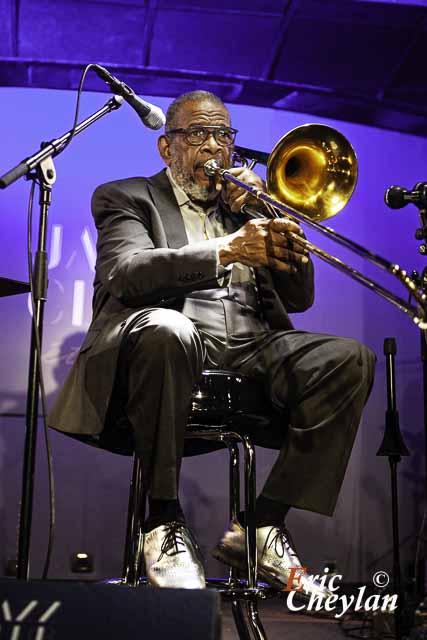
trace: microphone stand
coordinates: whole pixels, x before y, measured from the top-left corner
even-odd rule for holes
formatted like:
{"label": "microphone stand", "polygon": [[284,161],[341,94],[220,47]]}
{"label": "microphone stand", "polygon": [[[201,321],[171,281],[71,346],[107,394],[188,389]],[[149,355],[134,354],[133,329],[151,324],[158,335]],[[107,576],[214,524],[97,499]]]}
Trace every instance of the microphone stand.
{"label": "microphone stand", "polygon": [[[418,208],[421,226],[415,230],[415,238],[424,242],[417,248],[422,255],[427,255],[427,182],[419,182],[415,184],[413,189],[408,191],[402,187],[394,186],[389,188],[385,194],[385,201],[388,206],[393,209],[401,208],[410,203],[414,204]],[[426,508],[427,496],[427,330],[420,329],[420,348],[423,376],[423,408],[424,430],[424,454],[425,474],[424,497],[424,508]],[[417,270],[412,271],[412,277],[416,285],[427,295],[427,267],[425,267],[420,275]],[[425,597],[424,589],[421,585],[421,581],[419,579],[417,584],[414,585],[415,591],[421,601]],[[415,567],[416,574],[424,579],[425,575],[424,567],[419,568]],[[419,536],[423,536],[423,531],[421,531]],[[421,606],[425,606],[422,601]]]}
{"label": "microphone stand", "polygon": [[384,437],[376,456],[387,456],[389,460],[391,480],[392,514],[393,548],[393,568],[394,590],[398,597],[398,605],[394,613],[395,635],[396,640],[402,640],[402,626],[403,594],[401,586],[400,550],[399,535],[398,498],[397,471],[397,464],[401,461],[401,457],[410,455],[399,428],[399,417],[396,405],[395,372],[394,358],[396,354],[396,342],[394,338],[385,338],[384,343],[384,354],[386,358],[387,393],[387,405]]}
{"label": "microphone stand", "polygon": [[37,444],[37,423],[40,382],[40,371],[37,353],[37,336],[40,347],[42,342],[44,308],[47,297],[48,280],[47,275],[48,257],[46,247],[48,212],[52,197],[52,186],[57,178],[52,158],[62,152],[72,135],[77,135],[105,115],[119,108],[123,103],[123,98],[114,95],[102,108],[77,125],[74,131],[70,130],[59,138],[41,144],[41,149],[18,164],[0,178],[0,188],[4,189],[23,176],[38,183],[40,190],[40,214],[38,234],[38,247],[35,255],[33,275],[34,305],[34,316],[32,324],[29,364],[26,416],[26,431],[22,483],[17,566],[17,579],[29,580],[29,558],[33,504],[36,444]]}
{"label": "microphone stand", "polygon": [[[424,493],[425,507],[427,509],[427,408],[427,330],[420,330],[420,350],[422,366],[423,392],[424,441],[425,467],[425,489]],[[419,210],[419,214],[421,227],[417,228],[415,234],[416,239],[425,241],[419,247],[419,252],[423,255],[427,256],[427,183],[416,183],[414,190],[418,187],[424,187],[421,191],[422,197],[419,197],[417,202],[413,202]],[[420,275],[415,269],[412,273],[416,285],[420,287],[423,292],[427,294],[427,267],[425,267]],[[418,586],[420,599],[424,601],[425,595],[424,590],[419,580]],[[425,570],[423,566],[420,572],[418,569],[418,575],[425,579]],[[419,536],[423,537],[423,531],[421,531]],[[421,606],[425,606],[425,601]]]}
{"label": "microphone stand", "polygon": [[[420,330],[421,352],[421,357],[423,368],[423,390],[424,406],[425,456],[426,466],[427,464],[427,330]],[[418,207],[421,227],[416,230],[415,235],[416,239],[425,241],[419,247],[419,252],[423,255],[427,255],[427,190],[425,187],[422,193],[423,196],[416,205]],[[413,272],[417,282],[423,292],[427,294],[427,266],[422,271],[421,277],[417,272]],[[427,501],[427,468],[425,475],[426,488],[425,496]],[[420,183],[424,185],[427,183]]]}

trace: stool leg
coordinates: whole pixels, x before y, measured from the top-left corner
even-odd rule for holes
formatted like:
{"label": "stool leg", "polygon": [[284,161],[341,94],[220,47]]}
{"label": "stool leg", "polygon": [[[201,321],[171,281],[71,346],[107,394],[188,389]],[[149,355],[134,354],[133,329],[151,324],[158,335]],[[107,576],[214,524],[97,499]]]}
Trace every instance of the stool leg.
{"label": "stool leg", "polygon": [[[240,510],[240,463],[239,448],[235,438],[231,436],[222,438],[227,446],[229,455],[229,511],[231,520],[236,520]],[[237,572],[233,567],[230,567],[229,574],[229,583],[231,584],[238,579]]]}
{"label": "stool leg", "polygon": [[[230,456],[229,477],[230,497],[229,495],[230,505],[230,518],[236,520],[240,510],[240,467],[239,450],[237,442],[233,439],[227,439],[226,442]],[[238,634],[240,640],[253,640],[242,608],[242,603],[238,600],[232,600],[231,604],[233,617]],[[232,566],[230,569],[230,583],[237,579],[236,570]]]}
{"label": "stool leg", "polygon": [[[256,506],[256,463],[255,450],[253,444],[248,436],[242,436],[242,442],[244,447],[245,457],[245,503],[246,525],[246,548],[248,580],[248,589],[257,589],[257,558],[256,535],[255,504]],[[255,595],[253,600],[247,602],[248,618],[255,640],[267,640],[267,636],[259,617],[258,607],[258,603]]]}
{"label": "stool leg", "polygon": [[[236,520],[240,510],[240,469],[239,448],[235,440],[226,439],[227,445],[230,456],[230,516],[231,520]],[[242,608],[242,603],[238,600],[232,600],[231,605],[231,609],[236,627],[240,640],[251,640],[251,635],[248,628]],[[231,566],[230,571],[230,582],[232,582],[237,578],[235,569]]]}
{"label": "stool leg", "polygon": [[235,624],[238,634],[240,640],[252,640],[252,637],[248,629],[248,627],[242,608],[241,602],[237,600],[233,600],[231,604],[232,604],[232,612]]}
{"label": "stool leg", "polygon": [[122,582],[130,586],[137,586],[141,573],[141,562],[143,549],[142,540],[142,528],[145,517],[145,508],[146,496],[143,484],[142,461],[135,455],[134,460],[131,484],[130,487],[126,535],[122,578]]}
{"label": "stool leg", "polygon": [[237,443],[233,440],[228,440],[226,442],[229,452],[230,459],[229,474],[229,481],[230,493],[229,497],[230,513],[230,518],[236,521],[240,510],[240,470],[239,451]]}
{"label": "stool leg", "polygon": [[[229,508],[230,518],[236,521],[240,510],[240,462],[238,445],[236,441],[230,437],[225,440],[229,453]],[[238,579],[236,568],[230,567],[229,574],[229,580],[230,584],[234,582]]]}
{"label": "stool leg", "polygon": [[252,630],[255,640],[268,640],[265,630],[262,624],[259,616],[258,605],[257,600],[247,602],[248,613],[248,617]]}
{"label": "stool leg", "polygon": [[257,585],[257,559],[256,536],[255,506],[256,498],[256,467],[255,450],[251,440],[246,436],[242,436],[242,442],[244,447],[245,461],[245,504],[246,526],[246,553],[248,576],[248,589],[255,589]]}

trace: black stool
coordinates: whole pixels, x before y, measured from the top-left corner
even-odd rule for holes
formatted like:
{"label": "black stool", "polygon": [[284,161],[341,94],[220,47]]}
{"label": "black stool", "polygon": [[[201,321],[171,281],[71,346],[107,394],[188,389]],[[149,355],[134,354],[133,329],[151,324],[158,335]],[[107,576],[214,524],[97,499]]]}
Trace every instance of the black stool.
{"label": "black stool", "polygon": [[[186,441],[197,440],[211,441],[215,443],[209,450],[228,447],[230,459],[229,489],[230,499],[230,518],[236,518],[240,510],[240,469],[238,443],[243,445],[245,465],[244,474],[244,496],[246,519],[246,570],[244,579],[238,579],[235,569],[231,569],[227,580],[208,580],[208,585],[217,589],[226,600],[231,601],[233,615],[240,640],[251,640],[251,629],[255,640],[267,640],[258,612],[258,599],[277,596],[280,592],[257,582],[256,526],[255,521],[256,478],[255,451],[251,436],[256,430],[258,440],[267,431],[272,417],[270,404],[267,400],[263,386],[259,381],[234,371],[218,370],[205,370],[193,393],[192,406],[187,426]],[[146,489],[143,482],[142,461],[134,455],[134,460],[129,499],[122,579],[107,581],[135,587],[142,583],[143,549],[143,525],[145,517]],[[113,428],[106,429],[98,436],[66,434],[84,443],[128,456],[134,454],[133,437],[129,424],[120,418]],[[241,605],[242,601],[247,603],[247,618]],[[268,443],[275,448],[270,434]]]}
{"label": "black stool", "polygon": [[[244,497],[246,517],[246,575],[244,580],[238,580],[235,570],[231,568],[228,580],[208,580],[208,585],[217,588],[225,599],[231,601],[233,615],[240,640],[251,640],[250,628],[256,640],[263,640],[267,637],[259,617],[258,608],[258,599],[276,595],[276,591],[257,583],[256,527],[255,522],[256,478],[255,451],[250,435],[253,431],[268,427],[270,410],[261,382],[232,371],[216,370],[205,370],[193,394],[192,408],[188,423],[186,439],[198,439],[214,441],[227,447],[230,455],[230,518],[236,518],[240,509],[240,487],[239,442],[243,445],[245,466],[244,475]],[[135,456],[130,490],[122,583],[131,586],[140,584],[143,560],[143,538],[142,529],[145,516],[146,491],[143,485],[142,464],[140,459]],[[242,600],[247,606],[247,620],[241,606]]]}

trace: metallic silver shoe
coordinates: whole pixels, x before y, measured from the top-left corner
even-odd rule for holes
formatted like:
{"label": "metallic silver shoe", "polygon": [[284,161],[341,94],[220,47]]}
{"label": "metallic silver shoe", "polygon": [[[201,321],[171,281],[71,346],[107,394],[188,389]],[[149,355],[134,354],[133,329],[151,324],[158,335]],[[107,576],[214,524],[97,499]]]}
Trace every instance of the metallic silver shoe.
{"label": "metallic silver shoe", "polygon": [[[274,587],[282,590],[286,588],[291,577],[291,569],[304,567],[297,554],[288,531],[283,527],[267,526],[257,528],[257,555],[258,575],[261,580]],[[239,522],[232,521],[228,530],[212,554],[215,558],[226,564],[242,570],[246,569],[245,542],[245,531]],[[302,589],[298,595],[306,599],[313,594],[319,595],[323,599],[333,594],[319,581],[307,572],[301,573],[294,573],[292,587],[296,589]]]}
{"label": "metallic silver shoe", "polygon": [[144,535],[144,557],[147,577],[150,585],[158,587],[196,589],[205,589],[205,576],[198,545],[187,526],[183,523],[174,521],[160,526],[145,534]]}

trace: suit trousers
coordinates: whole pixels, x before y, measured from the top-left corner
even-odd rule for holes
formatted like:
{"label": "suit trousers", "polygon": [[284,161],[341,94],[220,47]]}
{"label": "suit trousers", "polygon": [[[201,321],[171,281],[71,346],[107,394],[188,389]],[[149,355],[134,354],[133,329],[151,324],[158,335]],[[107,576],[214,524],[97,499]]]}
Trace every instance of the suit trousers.
{"label": "suit trousers", "polygon": [[245,321],[241,330],[227,322],[227,317],[235,317],[236,307],[230,314],[230,300],[207,300],[190,302],[183,311],[165,308],[143,309],[122,343],[117,374],[122,405],[134,431],[135,451],[142,459],[150,496],[155,499],[173,499],[178,497],[180,467],[183,453],[185,432],[193,387],[205,366],[232,369],[263,380],[273,406],[284,413],[283,443],[262,491],[262,495],[284,504],[328,515],[333,513],[363,409],[372,387],[375,361],[374,353],[356,340],[296,330],[272,331],[248,308],[244,309]]}

